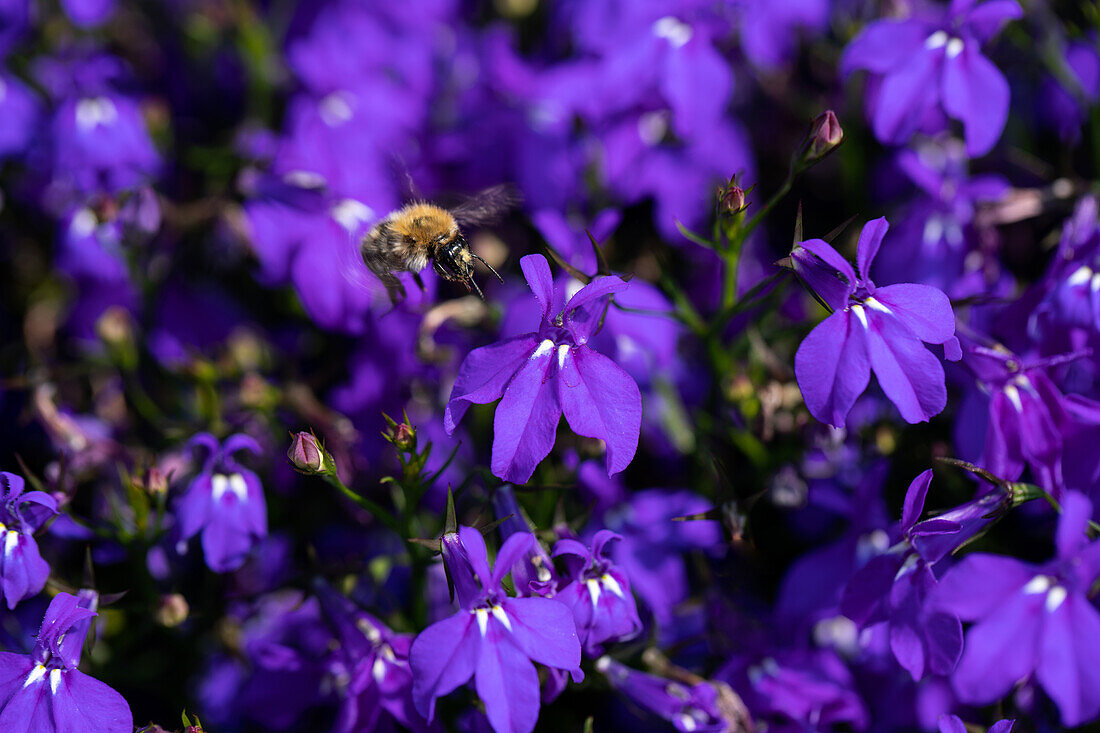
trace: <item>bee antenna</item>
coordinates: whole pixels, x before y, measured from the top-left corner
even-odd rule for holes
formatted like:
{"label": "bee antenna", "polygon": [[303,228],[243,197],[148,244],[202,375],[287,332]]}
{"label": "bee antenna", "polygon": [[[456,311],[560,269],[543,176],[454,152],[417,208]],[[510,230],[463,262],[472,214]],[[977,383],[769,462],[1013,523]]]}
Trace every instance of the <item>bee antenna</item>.
{"label": "bee antenna", "polygon": [[477,284],[475,280],[471,277],[468,282],[471,287],[475,290],[480,298],[484,301],[485,299],[483,293],[480,288]]}
{"label": "bee antenna", "polygon": [[504,282],[503,279],[495,269],[480,256],[475,253],[471,252],[472,256],[484,264],[498,279],[502,283]]}

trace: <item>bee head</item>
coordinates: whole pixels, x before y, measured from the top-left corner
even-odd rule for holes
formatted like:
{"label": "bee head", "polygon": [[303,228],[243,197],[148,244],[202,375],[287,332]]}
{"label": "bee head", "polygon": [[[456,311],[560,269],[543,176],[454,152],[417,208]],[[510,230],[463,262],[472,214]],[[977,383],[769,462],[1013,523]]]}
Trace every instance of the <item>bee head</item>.
{"label": "bee head", "polygon": [[440,276],[448,280],[463,282],[477,291],[478,295],[483,297],[480,289],[473,279],[473,263],[474,259],[481,261],[487,267],[503,282],[500,276],[483,258],[472,252],[467,241],[463,235],[460,233],[448,241],[443,241],[437,246],[434,257],[434,269]]}

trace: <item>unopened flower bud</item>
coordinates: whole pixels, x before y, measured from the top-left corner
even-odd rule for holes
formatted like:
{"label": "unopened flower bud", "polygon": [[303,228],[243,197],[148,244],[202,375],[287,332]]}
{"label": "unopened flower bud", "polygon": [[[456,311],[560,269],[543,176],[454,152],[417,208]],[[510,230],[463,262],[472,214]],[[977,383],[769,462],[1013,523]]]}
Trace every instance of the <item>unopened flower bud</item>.
{"label": "unopened flower bud", "polygon": [[805,160],[810,161],[815,161],[824,157],[843,142],[844,132],[833,110],[827,110],[814,119],[810,129],[808,147],[805,153]]}
{"label": "unopened flower bud", "polygon": [[158,623],[168,628],[173,628],[183,623],[189,617],[189,604],[181,594],[174,593],[162,596],[158,607],[155,613],[155,617]]}
{"label": "unopened flower bud", "polygon": [[385,415],[383,416],[387,423],[388,427],[383,436],[400,451],[407,453],[416,453],[416,431],[409,422],[407,414],[401,424],[397,422]]}
{"label": "unopened flower bud", "polygon": [[324,451],[317,441],[316,437],[310,433],[300,432],[293,436],[291,445],[287,453],[288,460],[297,471],[306,474],[315,474],[324,472],[326,463]]}
{"label": "unopened flower bud", "polygon": [[753,187],[744,190],[736,181],[736,175],[724,185],[717,188],[716,196],[718,213],[736,214],[746,209],[748,205],[746,197]]}
{"label": "unopened flower bud", "polygon": [[166,494],[168,489],[168,477],[162,469],[154,466],[148,470],[142,480],[142,486],[150,495],[159,496]]}

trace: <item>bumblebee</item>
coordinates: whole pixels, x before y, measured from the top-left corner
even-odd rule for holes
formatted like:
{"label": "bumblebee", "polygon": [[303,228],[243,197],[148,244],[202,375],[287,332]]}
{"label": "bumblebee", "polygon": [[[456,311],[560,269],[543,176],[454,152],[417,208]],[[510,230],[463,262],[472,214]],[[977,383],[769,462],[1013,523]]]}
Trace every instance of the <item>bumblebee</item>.
{"label": "bumblebee", "polygon": [[461,283],[484,299],[483,293],[473,278],[474,259],[480,261],[503,283],[501,276],[481,257],[471,250],[461,228],[489,223],[517,203],[518,198],[510,186],[498,186],[484,191],[451,210],[426,202],[413,202],[391,213],[372,227],[360,242],[360,252],[363,262],[384,284],[392,302],[396,304],[406,296],[405,288],[394,273],[404,271],[411,272],[418,286],[423,287],[419,272],[431,262],[435,272],[444,279]]}

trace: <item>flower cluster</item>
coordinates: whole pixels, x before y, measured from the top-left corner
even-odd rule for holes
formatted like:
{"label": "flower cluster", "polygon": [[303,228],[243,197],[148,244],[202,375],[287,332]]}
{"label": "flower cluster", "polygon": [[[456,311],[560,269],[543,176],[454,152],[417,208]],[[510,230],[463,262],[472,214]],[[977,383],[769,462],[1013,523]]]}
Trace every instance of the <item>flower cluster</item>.
{"label": "flower cluster", "polygon": [[181,1],[0,0],[0,592],[0,731],[140,733],[335,733],[556,730],[992,733],[1100,728],[1100,202],[1100,49],[1093,8],[1012,0],[915,0],[883,4],[808,0]]}

